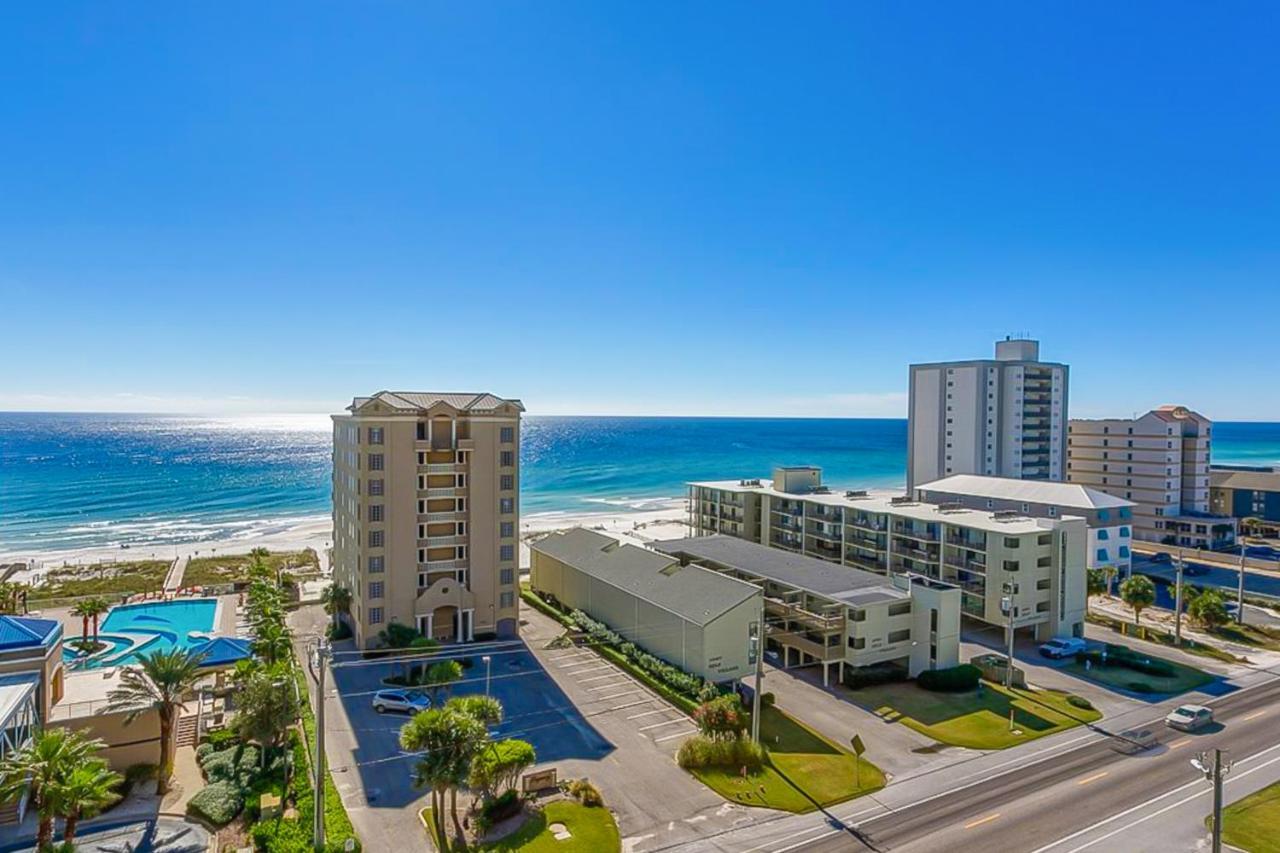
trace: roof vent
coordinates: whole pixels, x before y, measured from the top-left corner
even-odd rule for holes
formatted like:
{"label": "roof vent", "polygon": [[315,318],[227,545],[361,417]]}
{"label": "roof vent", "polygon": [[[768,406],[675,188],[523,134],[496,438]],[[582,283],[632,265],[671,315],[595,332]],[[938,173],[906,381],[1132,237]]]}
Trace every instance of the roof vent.
{"label": "roof vent", "polygon": [[817,486],[812,490],[811,494],[831,494],[829,487],[825,486]]}
{"label": "roof vent", "polygon": [[750,487],[759,487],[761,484],[760,480],[758,478],[754,479],[744,479],[739,481],[739,486]]}
{"label": "roof vent", "polygon": [[1008,522],[1024,518],[1025,516],[1017,510],[998,510],[992,513],[993,520],[1001,522]]}
{"label": "roof vent", "polygon": [[660,574],[670,577],[680,571],[682,567],[679,562],[673,562],[672,564],[667,566],[660,570]]}
{"label": "roof vent", "polygon": [[953,501],[951,502],[945,502],[937,505],[937,512],[951,514],[965,511],[966,507],[961,502]]}
{"label": "roof vent", "polygon": [[890,502],[892,506],[910,505],[918,503],[915,499],[909,496],[897,496],[891,498]]}
{"label": "roof vent", "polygon": [[845,490],[845,497],[851,499],[864,499],[869,497],[869,494],[867,490]]}

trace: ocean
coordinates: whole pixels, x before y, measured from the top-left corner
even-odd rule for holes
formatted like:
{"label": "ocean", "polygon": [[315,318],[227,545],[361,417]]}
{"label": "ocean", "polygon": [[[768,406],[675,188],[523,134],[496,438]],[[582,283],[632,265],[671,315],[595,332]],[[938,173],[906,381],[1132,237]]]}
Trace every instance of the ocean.
{"label": "ocean", "polygon": [[[0,413],[0,556],[129,544],[133,547],[244,538],[289,527],[330,511],[331,428],[325,416],[225,418],[149,415]],[[683,494],[686,480],[767,476],[775,464],[822,465],[826,482],[843,487],[893,488],[905,484],[906,421],[895,419],[776,419],[528,416],[524,425],[522,451],[522,513],[642,510]],[[1219,423],[1215,425],[1214,462],[1280,465],[1280,423]]]}

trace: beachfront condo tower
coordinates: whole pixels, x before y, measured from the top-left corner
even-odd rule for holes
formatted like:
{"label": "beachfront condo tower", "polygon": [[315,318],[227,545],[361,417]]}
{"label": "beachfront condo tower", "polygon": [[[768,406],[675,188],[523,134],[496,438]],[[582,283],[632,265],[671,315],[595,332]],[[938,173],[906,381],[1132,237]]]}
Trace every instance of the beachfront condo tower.
{"label": "beachfront condo tower", "polygon": [[380,392],[368,397],[356,397],[346,414],[333,415],[333,582],[351,591],[350,623],[360,648],[377,647],[380,633],[395,622],[447,643],[496,637],[509,638],[517,635],[518,613],[519,450],[522,403],[485,393]]}
{"label": "beachfront condo tower", "polygon": [[1038,341],[1008,338],[996,343],[994,359],[918,364],[910,365],[908,444],[908,489],[955,474],[974,474],[1032,480],[1065,480],[1068,395],[1068,368],[1065,364],[1040,362]]}
{"label": "beachfront condo tower", "polygon": [[1133,501],[1134,539],[1192,548],[1220,548],[1235,542],[1236,520],[1210,513],[1212,421],[1187,407],[1166,405],[1133,419],[1070,420],[1068,440],[1068,481]]}

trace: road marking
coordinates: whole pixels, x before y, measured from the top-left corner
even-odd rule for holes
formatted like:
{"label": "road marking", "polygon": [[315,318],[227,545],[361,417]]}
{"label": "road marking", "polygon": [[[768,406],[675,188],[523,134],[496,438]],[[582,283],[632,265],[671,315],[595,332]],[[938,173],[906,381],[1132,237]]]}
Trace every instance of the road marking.
{"label": "road marking", "polygon": [[636,730],[639,731],[643,731],[673,724],[680,723],[687,723],[687,719],[683,718],[670,720],[641,727]]}
{"label": "road marking", "polygon": [[578,683],[583,684],[611,677],[615,677],[615,673],[606,673],[606,674],[585,679],[580,679]]}
{"label": "road marking", "polygon": [[1169,744],[1169,749],[1179,749],[1191,743],[1192,739],[1189,737],[1184,737]]}
{"label": "road marking", "polygon": [[642,692],[637,689],[633,689],[606,696],[596,697],[589,700],[591,702],[605,701],[624,696]]}
{"label": "road marking", "polygon": [[647,704],[653,700],[646,698],[633,702],[617,706],[602,709],[583,714],[584,717],[592,717],[640,706]]}
{"label": "road marking", "polygon": [[1000,813],[993,813],[991,814],[971,822],[964,825],[964,829],[971,829],[992,821],[1000,817]]}
{"label": "road marking", "polygon": [[1077,782],[1077,785],[1086,785],[1098,780],[1109,775],[1109,771],[1102,771]]}
{"label": "road marking", "polygon": [[1264,708],[1263,710],[1259,710],[1242,718],[1242,721],[1249,721],[1257,718],[1262,716],[1267,713]]}
{"label": "road marking", "polygon": [[629,683],[625,678],[621,680],[615,681],[586,688],[589,691],[593,692],[605,690],[616,689],[617,687],[625,685]]}
{"label": "road marking", "polygon": [[632,720],[643,717],[666,712],[673,709],[663,708],[659,708],[654,710],[650,710],[626,717],[627,720]]}
{"label": "road marking", "polygon": [[691,729],[671,735],[654,739],[654,743],[659,743],[681,737],[684,737],[696,733],[698,729]]}

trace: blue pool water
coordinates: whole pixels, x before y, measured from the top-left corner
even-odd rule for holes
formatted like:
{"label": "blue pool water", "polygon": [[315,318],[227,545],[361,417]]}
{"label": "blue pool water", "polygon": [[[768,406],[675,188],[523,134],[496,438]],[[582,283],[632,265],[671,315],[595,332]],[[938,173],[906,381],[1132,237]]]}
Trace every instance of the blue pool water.
{"label": "blue pool water", "polygon": [[[181,648],[186,649],[204,643],[205,637],[192,638],[191,632],[208,633],[213,629],[217,605],[216,598],[196,599],[123,605],[113,607],[100,626],[99,638],[111,647],[87,660],[78,661],[77,668],[93,668],[125,665],[137,661],[139,655]],[[64,646],[64,659],[73,661],[78,657],[73,650]]]}

